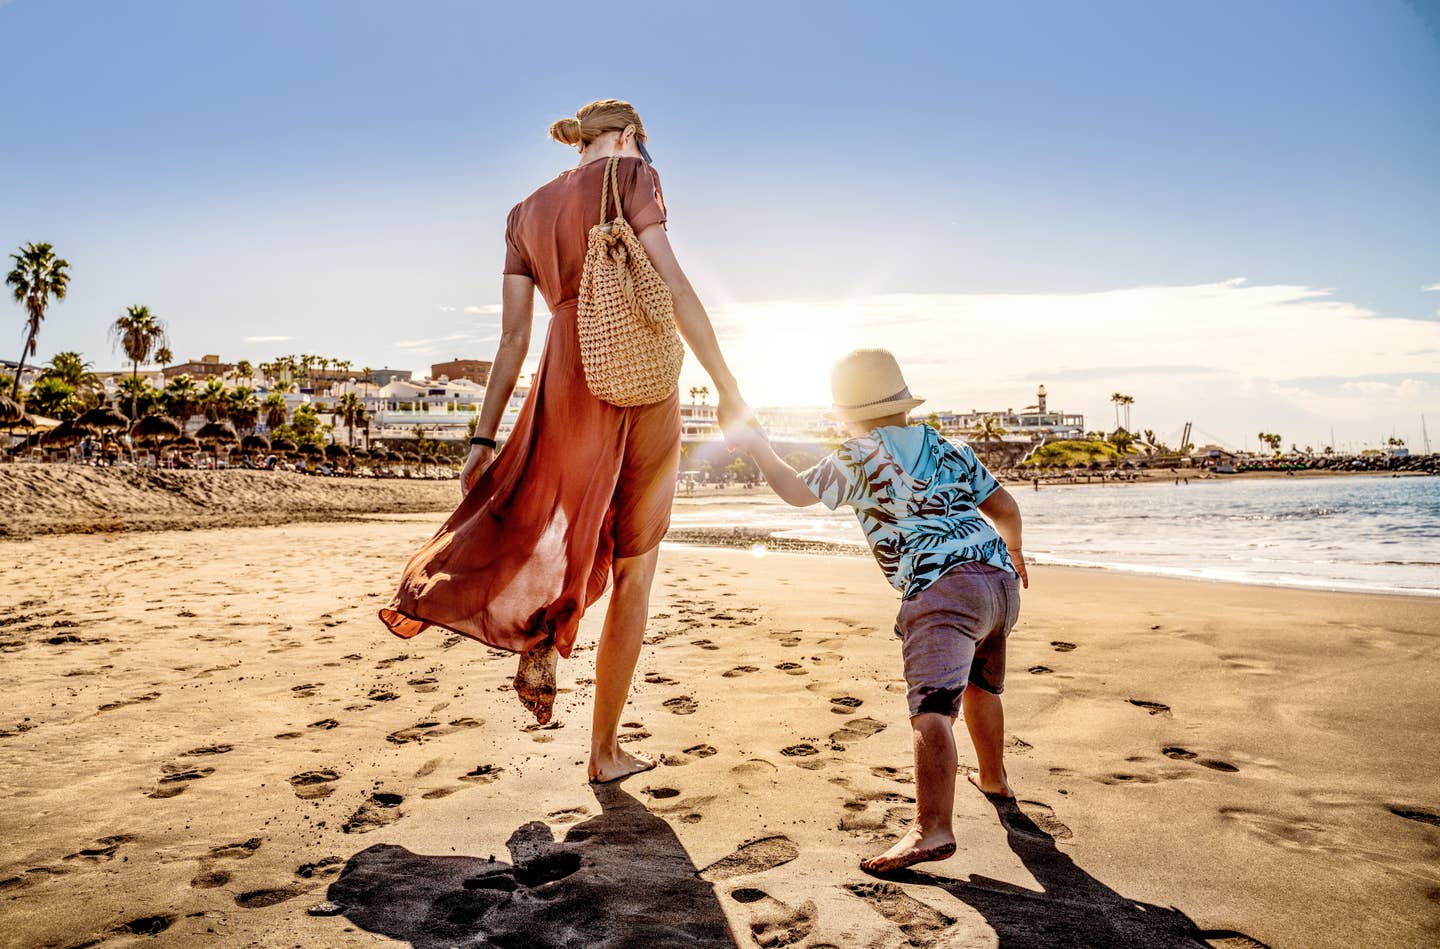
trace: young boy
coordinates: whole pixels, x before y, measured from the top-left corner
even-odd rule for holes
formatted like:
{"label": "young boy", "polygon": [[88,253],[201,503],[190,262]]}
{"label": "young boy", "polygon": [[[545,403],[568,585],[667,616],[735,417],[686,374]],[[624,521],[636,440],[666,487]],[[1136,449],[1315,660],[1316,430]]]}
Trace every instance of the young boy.
{"label": "young boy", "polygon": [[968,778],[985,794],[1012,797],[1003,762],[1004,721],[1002,704],[1007,636],[1018,616],[1020,584],[1029,585],[1021,546],[1021,517],[1015,501],[965,446],[946,442],[930,425],[908,425],[908,412],[924,401],[912,397],[893,355],[882,349],[861,349],[838,360],[831,375],[834,406],[827,416],[844,424],[851,438],[811,469],[800,474],[780,459],[757,427],[726,432],[731,444],[753,456],[773,490],[790,505],[806,506],[820,501],[833,510],[844,504],[853,507],[881,569],[903,598],[895,626],[902,648],[916,769],[916,818],[907,834],[881,855],[862,861],[862,868],[873,873],[889,873],[920,862],[946,859],[956,851],[952,822],[957,755],[952,726],[962,706],[980,769]]}

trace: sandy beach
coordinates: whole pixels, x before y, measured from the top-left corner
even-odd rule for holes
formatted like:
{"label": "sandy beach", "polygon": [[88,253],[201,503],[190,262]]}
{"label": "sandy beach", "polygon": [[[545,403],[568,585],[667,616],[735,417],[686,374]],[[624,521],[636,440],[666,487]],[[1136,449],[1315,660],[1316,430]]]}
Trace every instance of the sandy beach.
{"label": "sandy beach", "polygon": [[667,546],[625,733],[662,766],[613,788],[593,789],[584,780],[590,676],[603,602],[588,615],[575,660],[562,664],[557,724],[533,728],[508,690],[513,657],[435,630],[404,643],[374,619],[407,553],[434,529],[438,515],[398,515],[343,523],[59,536],[0,542],[0,685],[10,700],[0,724],[0,945],[65,947],[138,944],[255,946],[482,945],[1045,946],[1049,945],[1406,946],[1435,941],[1440,880],[1440,789],[1432,759],[1440,719],[1433,702],[1440,600],[1298,592],[1037,567],[1012,644],[1007,699],[1010,769],[1021,804],[1000,811],[975,792],[958,795],[958,856],[888,883],[864,876],[855,865],[903,827],[912,797],[909,739],[892,618],[896,602],[867,559]]}

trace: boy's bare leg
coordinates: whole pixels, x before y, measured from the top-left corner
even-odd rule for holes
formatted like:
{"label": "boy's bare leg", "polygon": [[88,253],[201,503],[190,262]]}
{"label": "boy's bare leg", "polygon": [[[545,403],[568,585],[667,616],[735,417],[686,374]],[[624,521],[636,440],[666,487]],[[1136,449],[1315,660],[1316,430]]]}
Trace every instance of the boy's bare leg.
{"label": "boy's bare leg", "polygon": [[909,831],[886,852],[861,863],[862,869],[875,873],[893,872],[917,863],[946,859],[954,854],[956,847],[952,824],[957,753],[953,733],[954,719],[941,713],[924,713],[911,718],[916,770],[916,817]]}
{"label": "boy's bare leg", "polygon": [[591,782],[611,781],[655,767],[655,762],[625,752],[618,742],[618,729],[642,643],[648,615],[648,602],[659,551],[657,547],[642,555],[614,561],[614,587],[597,651],[596,684],[592,724],[592,746],[588,772]]}
{"label": "boy's bare leg", "polygon": [[968,780],[984,793],[1009,798],[1015,797],[1008,783],[1003,760],[1004,726],[1004,715],[1001,697],[970,685],[964,691],[962,698],[963,714],[976,754],[979,771],[967,774]]}

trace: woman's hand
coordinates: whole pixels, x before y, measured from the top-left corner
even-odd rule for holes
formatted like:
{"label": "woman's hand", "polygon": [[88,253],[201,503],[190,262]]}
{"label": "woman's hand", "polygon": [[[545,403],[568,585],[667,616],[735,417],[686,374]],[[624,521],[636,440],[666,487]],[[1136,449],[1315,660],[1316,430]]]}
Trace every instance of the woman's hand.
{"label": "woman's hand", "polygon": [[733,393],[721,393],[717,409],[717,420],[722,430],[728,430],[742,426],[747,426],[755,423],[753,412],[738,391]]}
{"label": "woman's hand", "polygon": [[462,498],[467,495],[483,474],[493,462],[495,457],[495,450],[486,446],[476,445],[472,447],[460,476],[460,485],[462,493]]}

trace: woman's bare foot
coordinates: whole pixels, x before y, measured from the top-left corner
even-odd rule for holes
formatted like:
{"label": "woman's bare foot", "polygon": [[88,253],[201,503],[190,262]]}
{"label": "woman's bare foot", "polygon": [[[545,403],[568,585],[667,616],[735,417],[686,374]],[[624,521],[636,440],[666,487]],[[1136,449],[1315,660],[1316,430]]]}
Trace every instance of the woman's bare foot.
{"label": "woman's bare foot", "polygon": [[861,869],[869,873],[880,874],[892,873],[921,862],[944,860],[954,855],[957,843],[949,830],[925,835],[917,827],[913,827],[888,850],[882,854],[861,862]]}
{"label": "woman's bare foot", "polygon": [[656,767],[656,763],[648,758],[633,755],[617,747],[613,752],[601,753],[593,752],[589,763],[588,774],[590,783],[603,783],[615,781],[633,774],[650,770]]}
{"label": "woman's bare foot", "polygon": [[974,770],[967,770],[967,780],[988,797],[995,797],[1007,799],[1014,799],[1015,795],[1008,783],[1008,776],[1003,774],[999,781],[983,781],[979,771]]}
{"label": "woman's bare foot", "polygon": [[551,642],[545,642],[532,648],[521,655],[513,684],[517,696],[527,710],[532,713],[539,724],[544,725],[550,721],[556,693],[556,669],[558,654]]}

